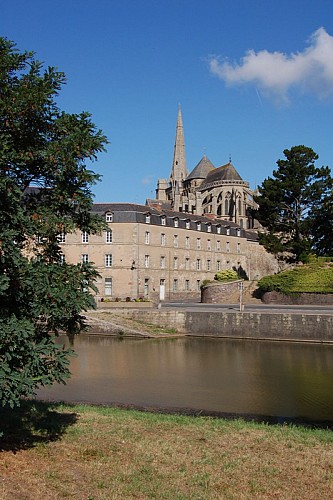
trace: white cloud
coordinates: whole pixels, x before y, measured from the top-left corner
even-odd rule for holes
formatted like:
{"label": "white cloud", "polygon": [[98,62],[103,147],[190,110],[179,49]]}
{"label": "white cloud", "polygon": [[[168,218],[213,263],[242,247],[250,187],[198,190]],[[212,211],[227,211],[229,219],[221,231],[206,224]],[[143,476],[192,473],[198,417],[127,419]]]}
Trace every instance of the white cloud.
{"label": "white cloud", "polygon": [[210,58],[209,64],[211,72],[223,80],[228,86],[252,83],[263,91],[276,95],[283,99],[287,99],[288,91],[292,88],[297,88],[304,92],[310,92],[321,98],[333,95],[333,38],[321,27],[310,37],[308,46],[304,51],[289,55],[278,52],[271,52],[264,50],[257,52],[250,50],[241,60],[240,64],[232,64],[226,59],[214,56]]}

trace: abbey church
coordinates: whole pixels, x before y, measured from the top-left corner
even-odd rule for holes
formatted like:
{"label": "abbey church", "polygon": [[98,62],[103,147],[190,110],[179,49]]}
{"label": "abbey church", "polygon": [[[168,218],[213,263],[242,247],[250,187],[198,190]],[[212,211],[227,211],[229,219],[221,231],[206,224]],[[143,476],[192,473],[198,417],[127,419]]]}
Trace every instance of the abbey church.
{"label": "abbey church", "polygon": [[251,189],[248,182],[243,180],[231,162],[216,168],[205,155],[190,173],[187,171],[182,113],[179,106],[176,129],[176,135],[172,167],[169,179],[157,179],[156,200],[148,199],[147,205],[182,212],[230,221],[245,229],[254,229],[254,222],[249,209],[254,206]]}

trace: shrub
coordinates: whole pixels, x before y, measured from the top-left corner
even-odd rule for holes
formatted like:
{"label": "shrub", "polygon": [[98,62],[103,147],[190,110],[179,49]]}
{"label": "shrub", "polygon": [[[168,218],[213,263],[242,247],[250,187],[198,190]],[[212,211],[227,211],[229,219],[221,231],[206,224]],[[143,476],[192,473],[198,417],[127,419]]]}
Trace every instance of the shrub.
{"label": "shrub", "polygon": [[223,270],[216,273],[214,277],[214,280],[219,281],[233,281],[239,279],[239,277],[237,271],[228,269],[224,270]]}

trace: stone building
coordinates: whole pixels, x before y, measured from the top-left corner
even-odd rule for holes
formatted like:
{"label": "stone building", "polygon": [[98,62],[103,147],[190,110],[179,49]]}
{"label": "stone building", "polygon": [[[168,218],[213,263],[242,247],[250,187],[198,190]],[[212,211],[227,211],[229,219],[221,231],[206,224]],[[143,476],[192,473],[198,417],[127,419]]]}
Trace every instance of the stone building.
{"label": "stone building", "polygon": [[210,214],[205,216],[174,211],[160,206],[156,208],[143,205],[115,203],[93,205],[93,211],[101,216],[107,223],[108,229],[98,236],[78,232],[62,236],[61,245],[65,260],[70,263],[93,262],[100,275],[97,284],[98,290],[97,299],[146,297],[154,300],[167,299],[200,298],[200,286],[204,279],[213,279],[216,272],[228,268],[237,270],[246,277],[252,280],[275,271],[275,262],[258,243],[256,233],[242,228],[234,222],[221,219],[214,219]]}
{"label": "stone building", "polygon": [[177,121],[173,161],[169,179],[157,179],[156,199],[146,201],[151,206],[161,206],[176,211],[200,215],[211,215],[218,219],[225,220],[236,223],[242,228],[253,229],[255,224],[249,210],[254,204],[250,187],[248,182],[242,179],[231,162],[216,168],[205,155],[189,174],[187,170],[186,163],[184,133],[181,109],[179,107]]}

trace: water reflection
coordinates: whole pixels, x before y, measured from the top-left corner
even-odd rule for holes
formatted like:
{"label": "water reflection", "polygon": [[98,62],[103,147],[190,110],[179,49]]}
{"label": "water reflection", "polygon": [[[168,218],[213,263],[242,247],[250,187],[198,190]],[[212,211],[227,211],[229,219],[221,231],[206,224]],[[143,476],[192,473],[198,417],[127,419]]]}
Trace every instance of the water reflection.
{"label": "water reflection", "polygon": [[120,340],[115,338],[81,335],[75,339],[74,346],[78,356],[71,363],[72,377],[66,386],[57,386],[39,391],[38,397],[68,401],[132,404],[136,405],[201,409],[229,413],[254,414],[303,418],[317,420],[333,420],[333,346],[327,345],[245,341],[245,340],[187,338],[162,340]]}

